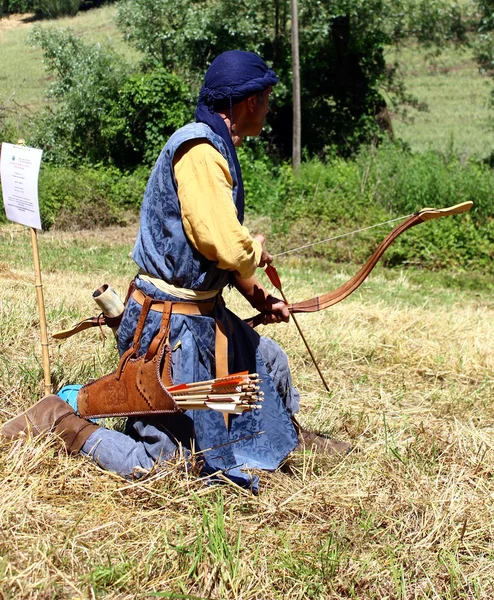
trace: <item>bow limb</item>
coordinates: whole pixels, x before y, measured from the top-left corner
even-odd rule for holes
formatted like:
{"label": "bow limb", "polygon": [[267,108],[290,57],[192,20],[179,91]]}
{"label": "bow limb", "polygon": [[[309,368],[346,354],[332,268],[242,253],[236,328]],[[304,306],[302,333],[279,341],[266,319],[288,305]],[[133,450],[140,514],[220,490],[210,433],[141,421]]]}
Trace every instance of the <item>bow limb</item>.
{"label": "bow limb", "polygon": [[[335,290],[298,303],[291,304],[287,307],[291,313],[317,312],[340,302],[354,292],[366,279],[386,250],[399,236],[409,229],[423,222],[442,217],[467,212],[472,208],[473,202],[469,201],[450,207],[441,209],[425,208],[408,218],[389,233],[359,271],[347,282]],[[265,316],[261,313],[246,321],[254,327],[262,323]]]}

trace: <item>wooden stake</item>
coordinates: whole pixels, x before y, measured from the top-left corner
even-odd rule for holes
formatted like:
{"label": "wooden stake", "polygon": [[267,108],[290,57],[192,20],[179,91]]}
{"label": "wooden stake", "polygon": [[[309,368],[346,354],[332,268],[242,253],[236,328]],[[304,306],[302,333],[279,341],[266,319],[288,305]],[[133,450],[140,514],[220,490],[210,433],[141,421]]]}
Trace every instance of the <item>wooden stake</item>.
{"label": "wooden stake", "polygon": [[48,344],[48,340],[46,320],[44,300],[39,255],[37,236],[36,229],[30,228],[31,239],[33,258],[35,270],[35,284],[37,299],[40,324],[42,355],[42,362],[44,374],[44,391],[45,395],[51,394],[52,390]]}

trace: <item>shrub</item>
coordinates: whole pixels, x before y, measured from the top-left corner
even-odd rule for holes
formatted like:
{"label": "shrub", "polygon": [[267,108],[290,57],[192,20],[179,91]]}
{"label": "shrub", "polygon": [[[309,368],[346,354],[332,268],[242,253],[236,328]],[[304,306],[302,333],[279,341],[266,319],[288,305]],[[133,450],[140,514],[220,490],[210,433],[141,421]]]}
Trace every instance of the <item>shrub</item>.
{"label": "shrub", "polygon": [[77,14],[82,4],[82,0],[35,0],[34,5],[34,9],[37,16],[45,18],[56,18],[62,16],[73,16]]}
{"label": "shrub", "polygon": [[93,164],[103,161],[111,162],[112,143],[114,139],[115,106],[120,88],[124,83],[128,67],[114,52],[110,47],[104,47],[99,44],[86,44],[74,35],[70,29],[63,30],[59,29],[35,27],[30,36],[30,44],[42,47],[47,71],[57,75],[49,95],[58,102],[54,108],[42,114],[38,121],[38,129],[32,142],[43,147],[45,151],[45,160],[68,164],[75,164],[83,159]]}
{"label": "shrub", "polygon": [[[149,172],[148,168],[140,168],[131,173],[123,173],[115,168],[97,169],[86,167],[76,169],[65,167],[58,167],[48,164],[42,164],[39,179],[39,198],[42,226],[45,231],[53,227],[72,230],[125,224],[129,217],[135,218],[140,207]],[[5,216],[2,205],[0,220],[5,221]]]}
{"label": "shrub", "polygon": [[[298,176],[291,175],[289,170],[279,166],[270,166],[266,159],[250,163],[245,172],[248,211],[270,215],[275,235],[270,241],[270,248],[276,251],[339,235],[413,213],[425,207],[445,207],[471,200],[475,207],[469,214],[432,221],[409,231],[389,248],[382,261],[389,266],[416,264],[429,268],[453,266],[465,268],[481,268],[493,273],[494,231],[492,190],[494,177],[489,166],[473,162],[463,163],[455,157],[443,157],[436,153],[414,154],[397,144],[388,143],[379,148],[365,148],[353,161],[334,158],[325,164],[316,159],[303,163]],[[338,261],[364,262],[391,227],[369,230],[305,250],[303,254]],[[253,203],[251,197],[252,190],[257,194]]]}
{"label": "shrub", "polygon": [[[122,153],[124,148],[128,148],[128,157],[125,162],[128,167],[132,164],[131,153],[134,153],[134,164],[143,161],[147,164],[151,164],[155,161],[168,138],[173,132],[191,120],[193,116],[188,89],[182,81],[175,75],[164,69],[160,68],[152,72],[133,75],[127,79],[120,92],[115,110],[119,114],[120,131],[118,152]],[[113,154],[116,159],[118,149],[114,149]]]}
{"label": "shrub", "polygon": [[[410,103],[410,95],[405,93],[403,83],[396,68],[388,68],[384,56],[385,47],[411,36],[428,45],[442,45],[446,39],[462,40],[465,34],[460,4],[451,0],[306,0],[299,3],[300,68],[302,96],[301,104],[304,121],[302,145],[309,153],[322,155],[327,144],[336,145],[341,155],[352,155],[360,145],[385,136],[379,126],[388,128],[386,106],[381,91],[386,88],[386,96],[394,103]],[[291,156],[292,100],[291,13],[289,0],[239,2],[235,0],[211,0],[199,3],[195,0],[122,0],[119,4],[118,23],[128,41],[145,54],[147,61],[175,71],[196,89],[200,86],[205,71],[215,56],[234,47],[259,53],[278,73],[280,80],[274,91],[269,122],[273,127],[267,138],[280,156]]]}
{"label": "shrub", "polygon": [[192,115],[187,88],[178,77],[162,69],[147,73],[131,74],[130,68],[110,47],[85,43],[74,35],[70,29],[44,29],[36,27],[30,37],[31,43],[42,48],[47,69],[56,76],[50,95],[57,102],[39,116],[31,143],[45,148],[45,160],[63,165],[98,164],[114,165],[124,169],[131,168],[142,162],[151,163],[156,157],[170,134],[189,120]]}
{"label": "shrub", "polygon": [[63,16],[73,16],[81,10],[85,10],[99,6],[102,4],[111,2],[115,0],[2,0],[0,3],[0,16],[12,13],[30,13],[34,12],[38,18],[46,18],[51,19]]}

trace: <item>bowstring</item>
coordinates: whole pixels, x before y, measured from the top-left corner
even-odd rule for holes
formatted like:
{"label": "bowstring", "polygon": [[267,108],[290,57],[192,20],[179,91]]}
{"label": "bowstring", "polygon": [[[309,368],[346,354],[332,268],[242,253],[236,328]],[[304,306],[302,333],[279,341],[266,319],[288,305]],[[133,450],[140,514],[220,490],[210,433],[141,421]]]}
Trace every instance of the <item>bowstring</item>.
{"label": "bowstring", "polygon": [[341,234],[315,242],[311,243],[275,254],[272,254],[273,258],[281,256],[307,248],[320,244],[336,240],[345,237],[366,231],[375,228],[408,218],[412,216],[417,213],[412,213],[409,215],[399,217],[383,222],[369,226],[349,232]]}

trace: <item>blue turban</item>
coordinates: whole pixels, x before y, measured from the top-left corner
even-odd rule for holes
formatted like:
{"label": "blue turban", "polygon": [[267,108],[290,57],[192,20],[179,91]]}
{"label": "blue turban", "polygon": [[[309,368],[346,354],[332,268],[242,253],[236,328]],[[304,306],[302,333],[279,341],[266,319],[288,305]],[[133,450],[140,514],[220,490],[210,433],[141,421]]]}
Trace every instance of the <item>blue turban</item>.
{"label": "blue turban", "polygon": [[224,139],[230,151],[234,162],[238,183],[236,205],[239,221],[243,224],[244,214],[244,189],[240,166],[232,140],[231,135],[224,121],[218,114],[215,109],[219,102],[230,101],[230,107],[235,103],[275,85],[279,81],[275,72],[268,68],[265,62],[255,53],[236,50],[231,50],[221,54],[213,61],[206,73],[203,86],[201,89],[195,114],[196,121],[205,123],[210,126],[213,131]]}

